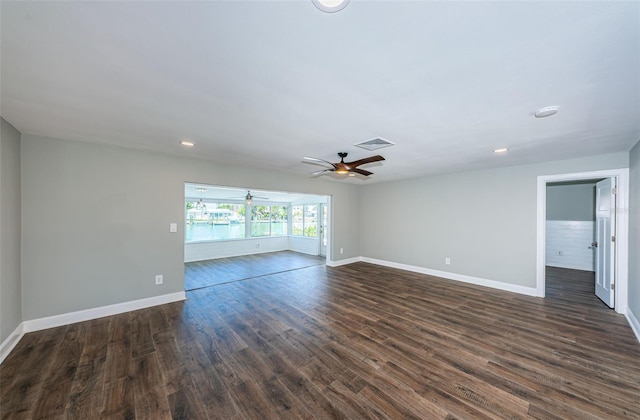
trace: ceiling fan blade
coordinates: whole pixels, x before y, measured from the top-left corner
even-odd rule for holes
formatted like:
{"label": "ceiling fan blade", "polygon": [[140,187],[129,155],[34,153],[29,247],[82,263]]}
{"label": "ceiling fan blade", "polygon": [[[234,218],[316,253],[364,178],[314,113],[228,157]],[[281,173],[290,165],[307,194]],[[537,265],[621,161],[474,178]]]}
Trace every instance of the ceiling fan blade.
{"label": "ceiling fan blade", "polygon": [[327,164],[335,168],[335,164],[332,163],[325,160],[320,159],[311,157],[305,157],[301,158],[306,161],[323,163]]}
{"label": "ceiling fan blade", "polygon": [[356,168],[354,168],[349,171],[352,172],[360,174],[366,176],[372,175],[373,173],[368,171]]}
{"label": "ceiling fan blade", "polygon": [[332,169],[323,169],[325,170],[320,170],[312,173],[311,175],[320,175],[324,173],[330,172],[334,172],[334,170]]}
{"label": "ceiling fan blade", "polygon": [[246,199],[248,194],[251,198],[252,199],[256,199],[269,200],[269,197],[259,196],[254,195],[249,191],[246,192],[248,193],[242,196],[237,196],[229,197],[227,198],[234,199]]}
{"label": "ceiling fan blade", "polygon": [[370,157],[361,159],[353,162],[346,163],[349,167],[354,168],[361,165],[385,160],[384,156],[376,155]]}

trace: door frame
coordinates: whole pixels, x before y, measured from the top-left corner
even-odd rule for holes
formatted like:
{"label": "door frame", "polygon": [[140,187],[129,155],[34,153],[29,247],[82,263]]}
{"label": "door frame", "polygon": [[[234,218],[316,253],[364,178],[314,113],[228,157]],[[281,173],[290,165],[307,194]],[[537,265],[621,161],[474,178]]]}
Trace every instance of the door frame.
{"label": "door frame", "polygon": [[[329,209],[327,203],[320,203],[319,206],[318,218],[318,222],[319,230],[318,228],[319,238],[319,246],[318,255],[327,258],[327,250],[329,247],[329,240],[327,234],[328,227],[329,221]],[[323,241],[326,237],[327,243],[326,247],[323,245]],[[323,222],[323,218],[327,220],[326,227]]]}
{"label": "door frame", "polygon": [[326,195],[325,211],[327,212],[327,223],[330,235],[326,236],[327,240],[327,245],[325,254],[325,262],[328,263],[332,261],[333,255],[333,234],[334,230],[333,225],[333,195]]}
{"label": "door frame", "polygon": [[615,232],[616,241],[615,254],[615,271],[616,275],[615,286],[614,311],[626,315],[628,299],[628,269],[629,183],[629,168],[624,168],[617,169],[537,176],[537,233],[536,284],[537,296],[545,298],[546,274],[546,258],[545,254],[546,236],[546,191],[547,183],[584,180],[602,178],[617,178],[617,208]]}

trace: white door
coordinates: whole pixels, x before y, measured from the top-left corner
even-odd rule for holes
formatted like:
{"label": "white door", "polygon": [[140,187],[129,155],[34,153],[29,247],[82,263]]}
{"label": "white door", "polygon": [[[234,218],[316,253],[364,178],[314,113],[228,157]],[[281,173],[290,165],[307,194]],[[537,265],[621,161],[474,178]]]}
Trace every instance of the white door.
{"label": "white door", "polygon": [[320,245],[319,256],[326,256],[327,240],[327,233],[328,235],[327,227],[328,225],[327,208],[325,204],[320,204],[320,214],[319,218],[320,228]]}
{"label": "white door", "polygon": [[615,178],[611,178],[596,183],[596,241],[592,244],[595,248],[596,252],[595,265],[595,294],[606,304],[612,308],[614,307],[615,261],[615,221],[616,211]]}

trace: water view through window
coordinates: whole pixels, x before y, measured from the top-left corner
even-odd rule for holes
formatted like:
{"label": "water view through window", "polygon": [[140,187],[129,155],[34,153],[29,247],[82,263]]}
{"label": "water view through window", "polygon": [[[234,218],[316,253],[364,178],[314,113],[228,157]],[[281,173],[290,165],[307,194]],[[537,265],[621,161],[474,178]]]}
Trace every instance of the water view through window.
{"label": "water view through window", "polygon": [[270,236],[279,236],[287,234],[287,226],[288,212],[286,206],[272,206],[258,205],[252,206],[251,227],[251,237]]}
{"label": "water view through window", "polygon": [[[247,237],[247,222],[245,216],[248,205],[200,200],[186,202],[185,238],[185,242],[213,241],[222,240],[243,239]],[[288,206],[279,206],[251,205],[250,232],[250,237],[280,236],[288,234]]]}
{"label": "water view through window", "polygon": [[244,239],[246,234],[245,227],[245,214],[246,210],[245,205],[240,204],[216,202],[200,200],[196,202],[190,201],[186,203],[185,240],[188,242],[218,240],[237,239]]}

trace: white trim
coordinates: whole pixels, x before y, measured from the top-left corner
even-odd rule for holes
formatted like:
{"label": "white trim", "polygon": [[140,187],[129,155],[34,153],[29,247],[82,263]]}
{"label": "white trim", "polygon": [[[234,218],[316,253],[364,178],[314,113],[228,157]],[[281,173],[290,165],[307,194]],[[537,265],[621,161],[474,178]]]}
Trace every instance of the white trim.
{"label": "white trim", "polygon": [[350,264],[362,261],[362,257],[353,257],[355,258],[351,258],[334,261],[329,261],[329,259],[326,263],[326,265],[332,267],[336,267]]}
{"label": "white trim", "polygon": [[24,327],[24,323],[20,323],[16,328],[0,345],[0,365],[10,353],[13,349],[23,337],[25,333]]}
{"label": "white trim", "polygon": [[546,260],[546,187],[547,181],[538,176],[537,183],[537,228],[536,261],[536,296],[541,297],[545,297]]}
{"label": "white trim", "polygon": [[174,293],[115,304],[73,312],[30,320],[23,322],[25,333],[66,325],[118,314],[141,309],[174,302],[181,301],[186,299],[186,293],[182,291]]}
{"label": "white trim", "polygon": [[517,293],[530,296],[537,296],[536,289],[530,287],[522,286],[486,279],[470,276],[420,267],[381,260],[365,257],[361,257],[360,261],[399,269],[443,278],[491,288]]}
{"label": "white trim", "polygon": [[622,314],[627,313],[628,295],[628,249],[629,217],[629,168],[620,168],[609,170],[538,176],[537,181],[537,240],[536,271],[536,284],[537,296],[545,297],[545,249],[546,239],[545,235],[546,221],[546,186],[548,182],[570,181],[591,179],[616,177],[618,182],[616,233],[616,266],[615,311]]}
{"label": "white trim", "polygon": [[625,315],[638,341],[640,342],[640,323],[633,313],[628,308]]}

